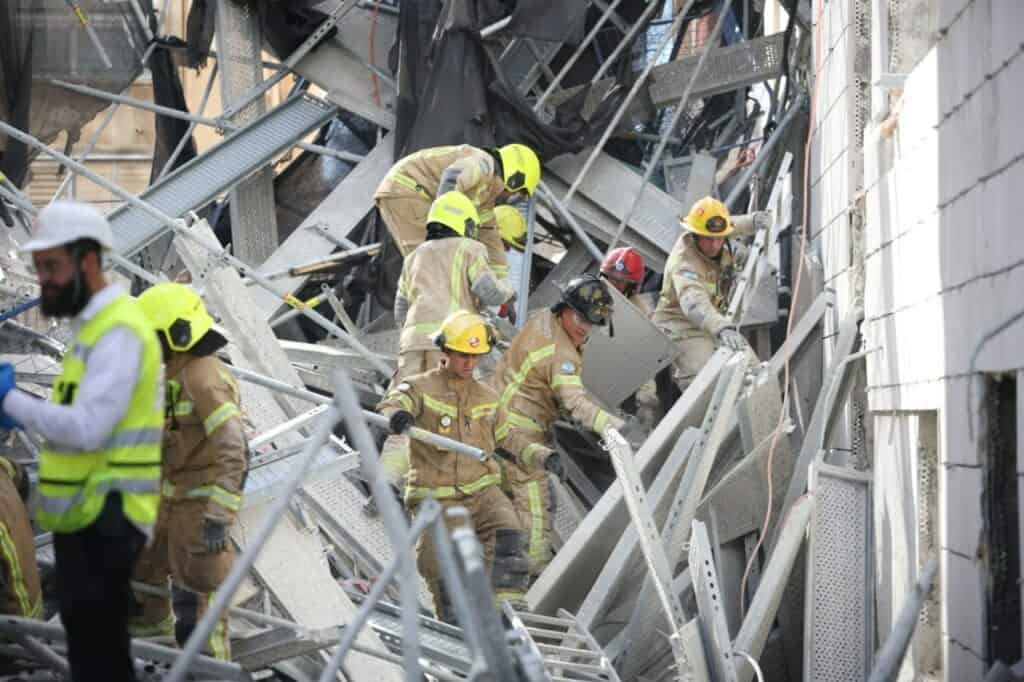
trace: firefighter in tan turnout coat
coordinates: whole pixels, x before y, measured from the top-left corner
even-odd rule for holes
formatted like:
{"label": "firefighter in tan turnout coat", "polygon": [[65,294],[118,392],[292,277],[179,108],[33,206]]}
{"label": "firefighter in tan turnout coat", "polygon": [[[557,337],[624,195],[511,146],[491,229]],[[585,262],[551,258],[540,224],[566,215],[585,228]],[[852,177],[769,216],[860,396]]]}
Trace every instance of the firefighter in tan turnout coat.
{"label": "firefighter in tan turnout coat", "polygon": [[[434,339],[444,359],[429,371],[408,377],[390,389],[376,409],[389,419],[392,433],[384,443],[383,458],[409,459],[405,493],[405,505],[413,514],[424,499],[433,497],[444,507],[462,506],[468,510],[491,574],[491,581],[498,603],[507,598],[518,604],[523,601],[528,579],[528,568],[525,553],[526,538],[512,504],[500,488],[500,470],[493,456],[483,461],[409,438],[405,431],[414,425],[493,454],[495,420],[498,409],[498,397],[492,388],[474,379],[473,372],[481,355],[488,353],[494,342],[492,333],[481,316],[467,311],[456,311],[444,321]],[[449,622],[453,616],[451,601],[444,589],[430,534],[423,534],[417,547],[418,567],[432,593],[438,617]]]}
{"label": "firefighter in tan turnout coat", "polygon": [[[136,567],[136,580],[166,590],[168,575],[171,579],[173,600],[167,598],[137,594],[143,613],[132,622],[132,633],[138,637],[173,633],[179,645],[183,645],[213,598],[215,592],[232,567],[233,554],[228,535],[238,513],[247,469],[247,447],[240,410],[239,390],[235,380],[214,353],[227,342],[213,327],[213,322],[198,295],[186,285],[168,282],[155,285],[141,294],[138,301],[160,338],[166,357],[166,420],[164,428],[162,498],[154,543],[146,549]],[[226,614],[211,633],[206,652],[220,659],[230,660]]]}
{"label": "firefighter in tan turnout coat", "polygon": [[502,414],[496,433],[499,456],[505,453],[504,478],[523,525],[529,532],[530,575],[537,576],[550,561],[553,502],[547,482],[548,471],[562,477],[564,473],[559,454],[548,445],[550,428],[559,415],[568,414],[583,427],[603,436],[609,428],[619,429],[624,422],[593,403],[583,386],[581,349],[593,325],[605,326],[610,319],[612,300],[605,283],[592,275],[585,275],[568,282],[558,304],[533,316],[514,339],[498,366],[495,376]]}

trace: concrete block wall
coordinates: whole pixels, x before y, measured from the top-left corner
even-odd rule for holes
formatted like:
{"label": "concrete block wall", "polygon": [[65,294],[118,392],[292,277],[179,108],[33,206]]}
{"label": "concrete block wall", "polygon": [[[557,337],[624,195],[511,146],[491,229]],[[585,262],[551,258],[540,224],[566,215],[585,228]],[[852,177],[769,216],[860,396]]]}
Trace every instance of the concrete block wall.
{"label": "concrete block wall", "polygon": [[[1024,102],[1024,45],[1020,40],[1024,4],[1018,0],[905,0],[903,12],[916,21],[929,13],[939,30],[930,32],[932,47],[921,58],[893,60],[913,67],[907,75],[894,135],[884,136],[879,125],[888,111],[889,93],[875,89],[875,111],[883,114],[865,130],[863,150],[856,150],[854,37],[858,0],[823,0],[822,58],[811,182],[811,230],[825,266],[825,281],[836,290],[838,306],[850,305],[850,269],[864,266],[865,346],[884,349],[867,357],[867,394],[873,427],[877,545],[879,637],[883,641],[921,563],[917,544],[920,501],[915,487],[920,415],[935,415],[938,447],[941,632],[941,679],[981,679],[987,669],[986,567],[983,563],[984,460],[977,436],[984,409],[981,372],[1017,373],[1024,364],[1024,320],[1009,325],[989,341],[984,338],[1024,309],[1024,242],[1017,217],[1024,180],[1024,134],[1018,121]],[[849,212],[858,210],[857,200],[863,200],[863,264],[853,260]],[[935,670],[921,670],[909,659],[900,679],[916,679]],[[974,381],[972,403],[968,404],[968,383]]]}

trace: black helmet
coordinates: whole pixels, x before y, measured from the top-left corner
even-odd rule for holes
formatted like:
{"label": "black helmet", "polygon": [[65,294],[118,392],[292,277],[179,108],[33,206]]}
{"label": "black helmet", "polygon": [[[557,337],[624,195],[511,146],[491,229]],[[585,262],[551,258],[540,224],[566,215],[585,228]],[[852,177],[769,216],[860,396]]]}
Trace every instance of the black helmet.
{"label": "black helmet", "polygon": [[555,306],[556,311],[568,306],[585,317],[590,323],[600,326],[606,326],[611,316],[613,300],[605,282],[593,274],[585,274],[568,282],[561,290],[561,302]]}

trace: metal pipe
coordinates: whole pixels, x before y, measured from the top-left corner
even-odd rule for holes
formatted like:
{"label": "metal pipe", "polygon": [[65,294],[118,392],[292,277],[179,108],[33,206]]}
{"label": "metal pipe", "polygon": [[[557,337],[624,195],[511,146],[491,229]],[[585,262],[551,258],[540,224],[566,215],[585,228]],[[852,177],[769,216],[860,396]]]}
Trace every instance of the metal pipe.
{"label": "metal pipe", "polygon": [[320,414],[326,410],[326,405],[321,404],[256,436],[249,441],[249,446],[250,450],[255,450],[264,445],[269,443],[287,433],[303,427],[311,421],[317,418]]}
{"label": "metal pipe", "polygon": [[[5,615],[0,618],[0,632],[16,637],[28,635],[51,641],[66,643],[66,634],[62,626],[33,619]],[[192,671],[220,680],[241,680],[243,674],[239,664],[222,661],[205,656],[198,656]],[[131,643],[133,656],[163,662],[170,663],[179,658],[180,651],[143,640],[134,639]]]}
{"label": "metal pipe", "polygon": [[534,107],[534,112],[540,112],[546,100],[560,84],[569,71],[596,36],[622,0],[614,0],[607,8],[574,52],[569,58],[539,98]]}
{"label": "metal pipe", "polygon": [[536,217],[536,197],[529,202],[527,209],[527,232],[520,276],[520,285],[516,303],[517,311],[517,327],[521,328],[525,323],[528,311],[528,299],[530,286]]}
{"label": "metal pipe", "polygon": [[[232,615],[248,619],[253,622],[269,626],[289,628],[298,631],[306,631],[310,629],[298,623],[274,616],[251,610],[233,606],[228,608],[228,612]],[[131,587],[137,593],[161,597],[171,597],[171,591],[133,580]],[[180,589],[199,594],[181,585],[176,584],[174,589]]]}
{"label": "metal pipe", "polygon": [[[241,379],[301,399],[320,404],[331,404],[331,398],[308,390],[296,388],[284,382],[235,366],[231,366],[230,371]],[[482,450],[428,431],[419,427],[413,426],[407,431],[412,438],[445,450],[449,450],[478,459],[482,461],[486,460],[490,455]],[[388,428],[389,419],[372,411],[362,410],[362,414],[366,420],[378,426]]]}
{"label": "metal pipe", "polygon": [[345,15],[356,6],[357,0],[346,0],[337,7],[282,63],[282,68],[269,79],[260,82],[248,92],[239,97],[235,103],[223,111],[222,116],[226,119],[234,117],[237,113],[262,96],[287,75],[291,73],[298,62],[308,54]]}
{"label": "metal pipe", "polygon": [[65,0],[65,4],[70,8],[86,32],[90,40],[93,44],[107,69],[112,69],[113,65],[95,29],[92,25],[82,9],[72,0]]}
{"label": "metal pipe", "polygon": [[326,413],[319,421],[309,443],[294,465],[291,476],[283,492],[274,498],[260,524],[240,557],[236,558],[231,571],[216,592],[212,603],[191,634],[180,657],[175,662],[166,677],[167,682],[183,682],[190,668],[190,664],[208,639],[220,616],[255,562],[257,556],[273,532],[278,522],[288,509],[293,495],[299,487],[306,473],[331,434],[342,412],[338,404],[332,401]]}
{"label": "metal pipe", "polygon": [[510,15],[480,30],[479,34],[482,39],[485,39],[507,27],[511,23],[512,17]]}
{"label": "metal pipe", "polygon": [[806,97],[804,93],[800,93],[784,116],[776,129],[764,144],[754,160],[744,171],[731,190],[724,203],[731,210],[742,192],[746,187],[754,173],[758,171],[770,156],[773,149],[782,137],[786,129],[792,122],[803,108]]}
{"label": "metal pipe", "polygon": [[0,183],[0,196],[11,202],[11,204],[31,215],[35,215],[39,212],[29,200],[19,193],[13,191],[6,186],[6,183]]}
{"label": "metal pipe", "polygon": [[[783,595],[783,590],[804,539],[806,529],[815,505],[815,498],[811,495],[805,495],[793,504],[783,522],[777,543],[764,569],[760,583],[733,643],[733,648],[758,658],[762,652]],[[735,664],[736,677],[741,682],[749,682],[754,672],[746,661],[738,660]]]}
{"label": "metal pipe", "polygon": [[[218,130],[237,131],[244,127],[235,124],[223,118],[213,118],[202,116],[108,92],[87,86],[74,84],[52,79],[50,83],[75,92],[149,111],[172,118],[212,127]],[[308,151],[357,163],[363,160],[364,156],[298,140],[293,146]]]}
{"label": "metal pipe", "polygon": [[[83,161],[91,154],[103,133],[112,120],[120,104],[116,104],[109,108],[103,120],[93,133],[91,138],[80,158]],[[49,203],[52,203],[60,197],[74,176],[74,173],[68,172],[62,180],[52,197]],[[148,48],[142,59],[143,65],[155,47],[155,43],[152,43]],[[122,93],[127,92],[129,88],[125,88]]]}
{"label": "metal pipe", "polygon": [[[188,141],[193,135],[197,122],[190,120],[187,130],[157,176],[157,182],[173,167],[174,163],[184,149]],[[219,68],[219,62],[214,62],[199,103],[198,112],[200,116],[205,112]]]}
{"label": "metal pipe", "polygon": [[603,255],[596,245],[579,224],[563,202],[561,202],[542,180],[539,184],[539,193],[549,205],[557,211],[565,220],[594,260],[599,263],[603,260]]}
{"label": "metal pipe", "polygon": [[372,255],[380,249],[382,245],[379,241],[371,244],[335,253],[329,256],[310,261],[300,265],[293,266],[269,273],[263,274],[266,279],[271,280],[294,276],[298,274],[306,274],[304,271],[321,266],[332,265],[356,256],[367,254]]}
{"label": "metal pipe", "polygon": [[[360,456],[364,478],[369,481],[380,514],[393,545],[396,554],[401,556],[402,575],[400,589],[403,632],[402,652],[404,660],[403,667],[407,679],[416,680],[420,678],[419,654],[420,646],[418,633],[419,621],[418,583],[415,554],[412,545],[407,542],[409,531],[402,508],[394,497],[382,473],[375,443],[367,425],[352,382],[346,373],[339,372],[335,399],[340,408],[348,432]],[[337,655],[337,666],[334,660],[321,677],[321,682],[325,682],[336,673],[342,657]]]}
{"label": "metal pipe", "polygon": [[635,194],[629,210],[622,218],[608,247],[607,253],[616,247],[621,236],[640,202],[642,194],[661,159],[670,137],[674,132],[679,121],[685,111],[695,85],[702,72],[708,56],[717,41],[723,26],[725,18],[731,10],[732,0],[724,0],[714,27],[706,42],[695,68],[683,93],[676,104],[671,120],[665,129],[646,168],[642,178],[640,188]]}
{"label": "metal pipe", "polygon": [[895,679],[907,650],[916,627],[920,611],[931,590],[938,568],[938,559],[934,556],[923,568],[913,590],[906,598],[889,635],[876,658],[876,663],[867,682],[884,682]]}
{"label": "metal pipe", "polygon": [[[285,302],[291,304],[295,298],[277,291],[269,281],[249,266],[224,251],[220,244],[213,245],[194,234],[190,230],[179,224],[174,226],[174,231],[227,263]],[[311,319],[327,331],[335,335],[360,354],[384,377],[391,377],[392,369],[354,337],[319,313],[315,309],[302,305],[299,309],[301,314]]]}
{"label": "metal pipe", "polygon": [[29,635],[21,635],[14,638],[28,653],[32,655],[40,662],[55,670],[65,677],[70,678],[71,672],[68,661],[50,648]]}
{"label": "metal pipe", "polygon": [[642,88],[665,48],[673,42],[681,27],[683,20],[696,0],[688,0],[687,4],[674,20],[670,29],[666,34],[657,48],[654,56],[646,65],[626,96],[620,104],[612,120],[607,126],[600,139],[593,149],[584,165],[580,170],[564,198],[566,202],[570,201],[588,172],[625,114],[632,101]]}
{"label": "metal pipe", "polygon": [[[320,678],[321,682],[326,682],[335,676],[347,653],[353,646],[359,633],[390,584],[405,557],[404,553],[396,552],[376,577],[370,591],[362,601],[358,610],[350,623],[345,626],[343,635],[328,664],[324,669]],[[407,535],[406,544],[412,545],[425,530],[439,519],[441,509],[439,504],[431,499],[432,504],[423,504]]]}
{"label": "metal pipe", "polygon": [[646,25],[649,18],[660,7],[662,3],[651,0],[647,7],[613,51],[603,62],[596,73],[591,79],[591,84],[595,83],[603,77],[605,73],[615,62],[620,54],[632,41],[639,30]]}

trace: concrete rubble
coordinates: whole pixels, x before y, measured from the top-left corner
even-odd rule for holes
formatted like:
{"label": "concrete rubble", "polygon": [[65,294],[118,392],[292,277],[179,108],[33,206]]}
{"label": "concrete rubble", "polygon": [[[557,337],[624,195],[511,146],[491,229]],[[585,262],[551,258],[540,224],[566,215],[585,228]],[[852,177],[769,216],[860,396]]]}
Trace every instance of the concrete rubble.
{"label": "concrete rubble", "polygon": [[[552,305],[559,283],[593,268],[592,244],[601,252],[612,241],[638,248],[657,281],[694,195],[736,196],[732,211],[754,227],[727,311],[757,355],[718,350],[683,394],[662,414],[655,395],[656,376],[672,363],[675,344],[622,296],[616,296],[615,337],[600,334],[586,349],[584,383],[611,410],[637,393],[637,442],[604,443],[566,423],[555,430],[570,465],[566,482],[551,478],[557,504],[555,558],[527,592],[528,610],[495,614],[472,533],[445,533],[431,504],[415,519],[406,519],[376,471],[380,432],[353,406],[372,411],[396,363],[397,335],[391,313],[351,284],[362,272],[344,264],[322,274],[269,275],[371,243],[366,224],[376,187],[395,159],[396,82],[375,77],[397,30],[397,2],[320,2],[336,28],[321,44],[305,42],[281,65],[317,87],[272,107],[235,112],[221,142],[134,197],[112,186],[124,203],[110,213],[121,257],[113,267],[129,286],[169,278],[194,285],[230,341],[224,357],[239,373],[252,453],[244,508],[232,535],[240,553],[253,557],[230,603],[236,660],[226,665],[198,655],[190,664],[191,679],[306,679],[681,680],[708,681],[866,679],[888,634],[876,631],[872,477],[858,458],[835,456],[834,444],[847,441],[854,395],[871,349],[862,334],[865,312],[812,275],[814,257],[797,243],[804,197],[805,92],[781,100],[784,63],[806,69],[808,32],[799,24],[792,41],[775,32],[710,44],[659,61],[615,132],[618,144],[643,127],[654,140],[696,131],[662,125],[686,91],[689,105],[717,106],[721,120],[691,144],[676,145],[686,164],[665,159],[665,180],[643,181],[652,143],[627,161],[614,144],[548,160],[536,200],[535,281],[519,281],[520,257],[511,264],[529,311]],[[27,306],[39,292],[17,245],[25,240],[34,207],[20,189],[5,181],[0,199],[16,220],[0,237],[0,356],[17,367],[20,387],[46,397],[69,334]],[[339,114],[339,108],[378,127],[377,143],[294,230],[278,240],[272,204],[273,161]],[[56,617],[44,624],[6,618],[0,632],[15,639],[1,647],[27,679],[59,679],[63,641]],[[516,87],[533,103],[564,60],[549,41],[507,36],[497,31],[487,48],[526,75]],[[431,619],[431,599],[411,560],[416,530],[444,536],[446,581],[459,595],[459,627]],[[149,679],[177,679],[181,653],[162,642],[138,642],[134,652]],[[226,251],[200,210],[229,195],[233,246]],[[32,466],[41,445],[32,433],[7,434],[4,453]],[[754,173],[720,174],[731,144],[752,150]],[[159,239],[169,240],[168,269],[148,271],[140,253]],[[630,86],[633,76],[597,78],[582,115],[590,115],[613,82]],[[644,26],[648,50],[659,40],[683,2],[667,3],[659,25]],[[262,76],[234,77],[223,101],[237,105]],[[590,74],[554,91],[547,107],[567,102],[590,85]],[[218,31],[260,35],[227,10],[217,13]],[[735,16],[775,2],[696,3],[732,8]],[[793,129],[780,124],[784,106],[799,107]],[[45,535],[36,539],[43,568],[51,563]],[[580,0],[597,17],[607,3]],[[63,156],[73,174],[89,172]],[[668,180],[668,168],[690,169]]]}

